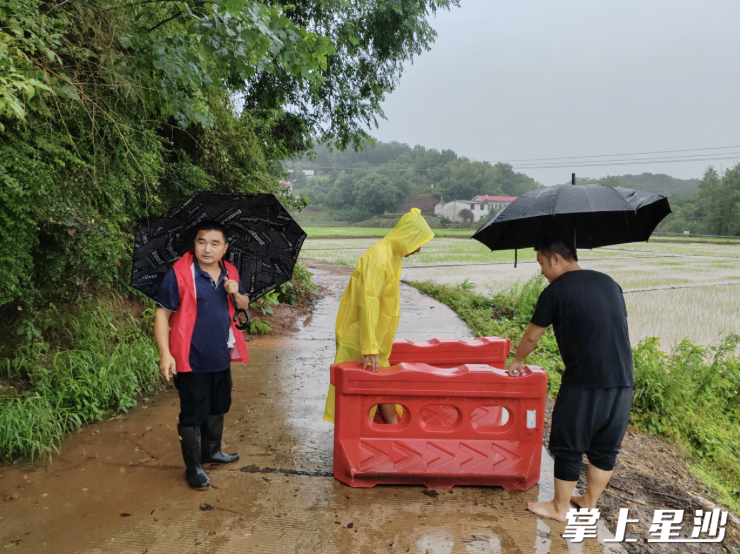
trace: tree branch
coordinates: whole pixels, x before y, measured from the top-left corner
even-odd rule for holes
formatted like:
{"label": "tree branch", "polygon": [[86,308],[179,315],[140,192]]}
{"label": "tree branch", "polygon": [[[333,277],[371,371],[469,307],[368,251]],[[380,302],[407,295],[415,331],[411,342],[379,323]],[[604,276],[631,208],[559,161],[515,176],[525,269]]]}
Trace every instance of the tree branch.
{"label": "tree branch", "polygon": [[155,30],[161,26],[185,14],[184,12],[180,11],[178,11],[178,13],[160,22],[154,26],[147,30],[147,32],[151,32]]}

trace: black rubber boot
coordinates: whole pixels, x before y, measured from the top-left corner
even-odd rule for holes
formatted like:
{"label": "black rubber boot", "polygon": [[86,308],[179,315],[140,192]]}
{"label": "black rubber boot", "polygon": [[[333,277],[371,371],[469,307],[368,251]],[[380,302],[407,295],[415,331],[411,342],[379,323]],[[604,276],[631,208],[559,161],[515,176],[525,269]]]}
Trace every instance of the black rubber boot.
{"label": "black rubber boot", "polygon": [[235,462],[240,459],[238,454],[226,454],[221,451],[221,446],[224,417],[223,415],[210,415],[201,427],[202,442],[201,463],[205,463],[226,464]]}
{"label": "black rubber boot", "polygon": [[208,477],[202,469],[200,460],[201,448],[201,429],[198,427],[191,427],[178,425],[178,432],[180,437],[182,453],[186,468],[186,480],[189,486],[196,490],[207,490],[210,486],[210,482]]}

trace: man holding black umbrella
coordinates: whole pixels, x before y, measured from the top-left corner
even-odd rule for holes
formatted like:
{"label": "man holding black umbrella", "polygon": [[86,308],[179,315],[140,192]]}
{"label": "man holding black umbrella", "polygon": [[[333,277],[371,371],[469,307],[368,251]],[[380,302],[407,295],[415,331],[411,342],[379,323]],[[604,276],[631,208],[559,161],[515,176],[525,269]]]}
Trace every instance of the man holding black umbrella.
{"label": "man holding black umbrella", "polygon": [[246,343],[233,318],[236,308],[248,308],[249,298],[243,293],[236,267],[222,259],[228,247],[226,229],[216,221],[207,221],[197,225],[193,251],[183,255],[166,275],[159,291],[154,330],[160,353],[160,369],[167,382],[173,375],[179,395],[181,407],[178,429],[188,485],[195,490],[206,490],[210,485],[209,479],[201,467],[201,463],[224,464],[239,460],[238,454],[225,454],[221,450],[224,415],[230,409],[232,384],[230,364],[234,357],[231,352],[236,351],[243,362],[249,361]]}
{"label": "man holding black umbrella", "polygon": [[[249,355],[241,330],[249,325],[247,305],[290,280],[306,234],[273,194],[239,194],[199,191],[155,220],[144,220],[135,234],[131,286],[159,303],[155,316],[155,333],[161,356],[160,368],[166,379],[173,375],[181,399],[180,432],[188,485],[202,491],[211,485],[202,469],[201,463],[229,463],[238,460],[238,455],[228,455],[221,452],[223,416],[229,409],[231,401],[230,362],[249,362]],[[236,324],[241,315],[246,320]]]}
{"label": "man holding black umbrella", "polygon": [[[564,522],[571,502],[583,508],[593,509],[611,477],[618,452],[629,422],[633,393],[633,368],[627,321],[627,312],[621,288],[612,278],[599,272],[580,269],[574,245],[566,239],[551,236],[541,240],[535,248],[542,273],[551,284],[540,295],[530,324],[524,334],[508,370],[511,377],[522,373],[525,358],[532,352],[547,328],[552,324],[565,367],[561,386],[553,412],[549,449],[554,458],[555,498],[548,502],[528,502],[528,510],[540,515]],[[583,453],[589,459],[587,490],[581,495],[572,495],[579,479]]]}

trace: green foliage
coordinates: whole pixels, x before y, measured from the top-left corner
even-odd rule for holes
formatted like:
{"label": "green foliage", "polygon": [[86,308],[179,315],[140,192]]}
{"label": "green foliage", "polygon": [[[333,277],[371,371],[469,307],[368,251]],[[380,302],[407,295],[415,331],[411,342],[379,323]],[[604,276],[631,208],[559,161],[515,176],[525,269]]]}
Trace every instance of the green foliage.
{"label": "green foliage", "polygon": [[[670,354],[661,351],[658,338],[649,338],[640,342],[633,350],[635,393],[631,422],[643,431],[665,437],[686,447],[693,456],[703,463],[692,466],[700,477],[717,491],[723,502],[735,509],[740,508],[740,447],[736,438],[740,435],[740,359],[736,357],[740,336],[730,335],[719,346],[705,349],[685,340]],[[464,283],[455,287],[428,282],[411,284],[424,293],[450,306],[473,330],[477,336],[498,336],[512,339],[512,353],[531,319],[538,298],[547,283],[540,274],[522,286],[502,294],[484,295],[477,293]],[[545,368],[548,373],[548,391],[552,396],[557,393],[564,368],[554,334],[548,329],[527,363]]]}
{"label": "green foliage", "polygon": [[278,298],[280,302],[293,305],[302,300],[310,299],[313,295],[316,288],[311,279],[313,275],[304,265],[297,263],[294,267],[293,273],[291,281],[285,283],[278,288],[279,293]]}
{"label": "green foliage", "polygon": [[674,213],[667,217],[659,227],[659,231],[671,233],[681,233],[688,231],[693,234],[702,234],[726,236],[740,236],[740,163],[721,175],[712,166],[707,169],[698,185],[699,192],[693,196],[684,198],[671,198],[671,205]]}
{"label": "green foliage", "polygon": [[376,215],[395,210],[399,195],[396,184],[389,178],[382,175],[374,174],[369,174],[355,183],[354,188],[356,206],[361,206],[367,209],[371,214]]}
{"label": "green foliage", "polygon": [[[318,147],[310,159],[305,158],[294,164],[291,179],[302,174],[302,169],[315,169],[317,176],[307,181],[300,191],[309,197],[312,206],[337,211],[337,219],[350,222],[361,221],[384,211],[393,211],[398,200],[410,195],[436,195],[448,200],[472,198],[479,194],[517,196],[540,187],[533,179],[512,170],[510,165],[473,162],[448,150],[439,151],[418,146],[412,147],[399,143],[372,142],[368,140],[361,145],[362,149],[358,151],[336,152],[324,146]],[[348,217],[352,209],[363,209],[367,217],[353,221]]]}
{"label": "green foliage", "polygon": [[687,447],[693,456],[707,462],[704,470],[714,474],[733,500],[736,506],[740,506],[740,447],[736,438],[740,435],[740,359],[734,356],[740,343],[740,336],[730,335],[719,346],[705,349],[685,340],[669,354],[660,350],[659,338],[646,338],[633,349],[635,377],[635,394],[631,420],[637,427],[647,432],[664,436]]}
{"label": "green foliage", "polygon": [[[386,0],[356,3],[339,0],[301,0],[288,5],[273,0],[151,0],[131,2],[127,0],[6,0],[0,7],[0,241],[7,246],[0,255],[0,307],[21,309],[11,321],[4,321],[1,366],[8,378],[30,381],[30,390],[9,399],[0,416],[0,453],[5,456],[45,453],[66,430],[132,404],[135,395],[156,381],[156,355],[142,329],[151,334],[151,313],[141,323],[108,321],[91,298],[129,282],[133,231],[141,220],[154,218],[197,190],[275,193],[286,206],[301,209],[308,200],[282,194],[278,180],[284,176],[283,160],[306,154],[315,138],[330,140],[343,147],[366,139],[366,124],[375,122],[384,94],[396,86],[405,62],[429,47],[435,36],[426,18],[458,3],[454,0]],[[314,286],[308,280],[273,293],[296,299]],[[266,321],[252,324],[256,332],[270,331]],[[58,336],[57,329],[71,329],[70,336]],[[56,321],[60,327],[49,327],[40,321]]]}
{"label": "green foliage", "polygon": [[513,288],[509,294],[511,304],[514,311],[514,319],[522,328],[526,328],[529,324],[534,313],[535,308],[540,295],[548,284],[546,278],[540,272],[522,285]]}
{"label": "green foliage", "polygon": [[468,281],[470,280],[466,278],[462,283],[458,284],[455,288],[460,291],[465,293],[470,292],[474,290],[474,285]]}
{"label": "green foliage", "polygon": [[[262,316],[267,316],[274,315],[273,307],[280,303],[295,304],[309,300],[313,295],[316,287],[311,280],[313,273],[309,272],[305,266],[298,263],[294,267],[292,279],[264,296],[255,302],[251,303],[250,307],[255,310],[259,310]],[[252,318],[250,323],[249,334],[265,334],[270,333],[271,329],[267,320]]]}
{"label": "green foliage", "polygon": [[726,236],[740,236],[740,164],[720,175],[711,165],[705,172],[701,180],[695,179],[683,180],[660,174],[656,175],[651,174],[610,176],[600,179],[578,178],[578,185],[598,182],[612,186],[620,186],[650,191],[669,197],[673,213],[663,220],[659,226],[657,231],[668,233],[682,233],[686,231],[693,234],[702,234]]}
{"label": "green foliage", "polygon": [[458,216],[464,221],[469,223],[473,223],[474,219],[474,214],[470,209],[464,208],[458,212]]}
{"label": "green foliage", "polygon": [[[267,192],[277,189],[287,146],[272,136],[281,110],[263,111],[258,119],[248,110],[235,117],[228,89],[216,84],[224,78],[216,67],[210,76],[213,86],[192,85],[194,77],[181,74],[184,68],[155,68],[156,60],[141,58],[146,47],[142,26],[153,27],[165,2],[148,2],[133,20],[120,14],[123,2],[105,8],[98,2],[70,2],[45,14],[41,2],[7,2],[0,37],[0,69],[12,76],[10,65],[47,83],[51,93],[35,94],[33,103],[26,102],[22,118],[9,118],[0,145],[0,239],[15,246],[0,254],[0,305],[15,300],[34,311],[42,308],[52,297],[56,302],[74,299],[90,282],[111,283],[128,278],[132,231],[139,218],[158,214],[196,190]],[[151,44],[182,34],[182,48],[199,49],[199,41],[214,34],[194,34],[173,22],[150,32]],[[125,38],[137,32],[139,49]],[[228,19],[235,26],[234,18],[212,13],[212,20]],[[190,126],[186,133],[171,123]],[[34,33],[16,32],[17,25]],[[285,21],[273,24],[289,29]],[[204,71],[196,65],[187,71]],[[175,56],[167,63],[178,63]],[[213,56],[228,56],[228,51]]]}
{"label": "green foliage", "polygon": [[258,334],[263,335],[269,333],[271,329],[267,321],[263,320],[258,320],[255,318],[251,319],[250,323],[249,334]]}
{"label": "green foliage", "polygon": [[712,167],[708,169],[700,183],[699,202],[707,212],[704,221],[708,234],[736,236],[740,234],[740,163],[720,176]]}
{"label": "green foliage", "polygon": [[[132,231],[140,219],[156,216],[196,190],[278,193],[284,158],[305,154],[314,138],[334,139],[342,145],[365,140],[364,124],[375,120],[384,94],[395,87],[406,60],[428,48],[435,37],[426,17],[458,3],[454,0],[381,1],[356,5],[336,0],[307,0],[290,5],[246,0],[150,0],[132,3],[124,0],[70,0],[61,4],[32,0],[9,0],[0,7],[0,122],[5,130],[0,139],[0,239],[15,246],[0,256],[0,305],[21,298],[24,305],[41,308],[50,295],[56,300],[74,298],[91,278],[112,283],[129,276]],[[281,195],[282,202],[299,210],[307,200]]]}
{"label": "green foliage", "polygon": [[256,301],[251,303],[250,307],[254,309],[259,309],[262,315],[273,315],[273,311],[272,307],[279,304],[278,296],[279,292],[276,290],[274,290],[269,292],[265,295]]}
{"label": "green foliage", "polygon": [[136,405],[136,397],[142,393],[156,391],[161,385],[157,368],[158,355],[150,336],[151,314],[140,320],[134,319],[119,296],[112,295],[108,297],[80,301],[74,308],[64,311],[52,310],[44,320],[29,320],[17,330],[23,340],[14,357],[0,359],[0,377],[13,380],[23,376],[30,382],[30,389],[0,399],[0,458],[7,459],[18,456],[32,457],[49,453],[65,433],[86,423],[100,420],[105,414],[124,411]]}
{"label": "green foliage", "polygon": [[630,174],[614,176],[607,176],[599,179],[585,178],[577,178],[577,184],[601,183],[611,186],[618,186],[653,192],[671,198],[671,204],[678,198],[691,196],[697,193],[699,189],[699,179],[680,179],[664,174],[653,174],[648,172],[640,174]]}
{"label": "green foliage", "polygon": [[[56,18],[46,19],[39,17],[38,5],[20,0],[8,0],[0,9],[0,18],[3,22],[3,26],[0,30],[0,119],[17,119],[25,122],[26,106],[34,101],[34,97],[41,91],[51,91],[50,87],[39,80],[41,73],[34,70],[32,59],[36,56],[42,56],[53,62],[61,61],[54,50],[59,47],[61,36],[59,31],[63,25],[63,20]],[[0,133],[6,129],[0,121]]]}
{"label": "green foliage", "polygon": [[[516,287],[504,293],[486,295],[474,291],[471,285],[465,282],[455,287],[448,285],[441,285],[431,281],[409,283],[425,294],[451,307],[470,327],[477,336],[497,336],[512,339],[512,355],[528,324],[540,293],[546,284],[542,276],[538,275],[521,287]],[[555,395],[559,389],[561,376],[564,369],[554,334],[548,330],[527,362],[542,367],[548,372],[548,392]]]}
{"label": "green foliage", "polygon": [[288,281],[289,282],[284,283],[278,287],[278,299],[280,303],[285,303],[291,305],[295,305],[299,297],[299,294],[292,282]]}
{"label": "green foliage", "polygon": [[[298,122],[306,128],[308,136],[315,136],[323,143],[332,143],[343,149],[350,145],[359,148],[368,137],[367,128],[377,127],[377,119],[383,116],[381,105],[387,93],[393,91],[398,84],[406,62],[430,49],[436,35],[429,22],[430,17],[441,11],[460,4],[459,0],[381,0],[371,1],[321,0],[293,0],[283,8],[285,16],[308,29],[315,29],[330,37],[337,54],[328,56],[326,70],[322,72],[322,80],[306,84],[298,83],[281,68],[270,74],[256,74],[250,81],[245,99],[247,106],[267,104],[270,100],[294,107]],[[271,0],[267,4],[278,7],[282,2]]]}

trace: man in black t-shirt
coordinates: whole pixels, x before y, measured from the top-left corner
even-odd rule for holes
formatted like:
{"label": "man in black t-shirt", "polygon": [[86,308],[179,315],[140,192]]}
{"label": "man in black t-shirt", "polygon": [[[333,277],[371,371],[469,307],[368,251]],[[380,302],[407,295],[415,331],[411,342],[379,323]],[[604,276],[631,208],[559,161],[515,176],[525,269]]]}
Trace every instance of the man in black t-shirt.
{"label": "man in black t-shirt", "polygon": [[[552,325],[565,367],[561,386],[553,412],[549,449],[554,458],[555,498],[548,502],[528,502],[528,509],[537,514],[564,522],[571,502],[582,508],[593,509],[611,477],[618,452],[629,422],[633,392],[632,353],[629,340],[626,308],[621,288],[611,277],[601,273],[580,268],[574,246],[566,240],[550,237],[542,240],[537,250],[537,258],[543,274],[551,284],[540,295],[531,321],[517,349],[514,361],[508,366],[509,374],[515,376],[521,373],[525,359],[534,349],[548,326]],[[579,476],[584,452],[589,461],[587,490],[581,495],[573,495]]]}

